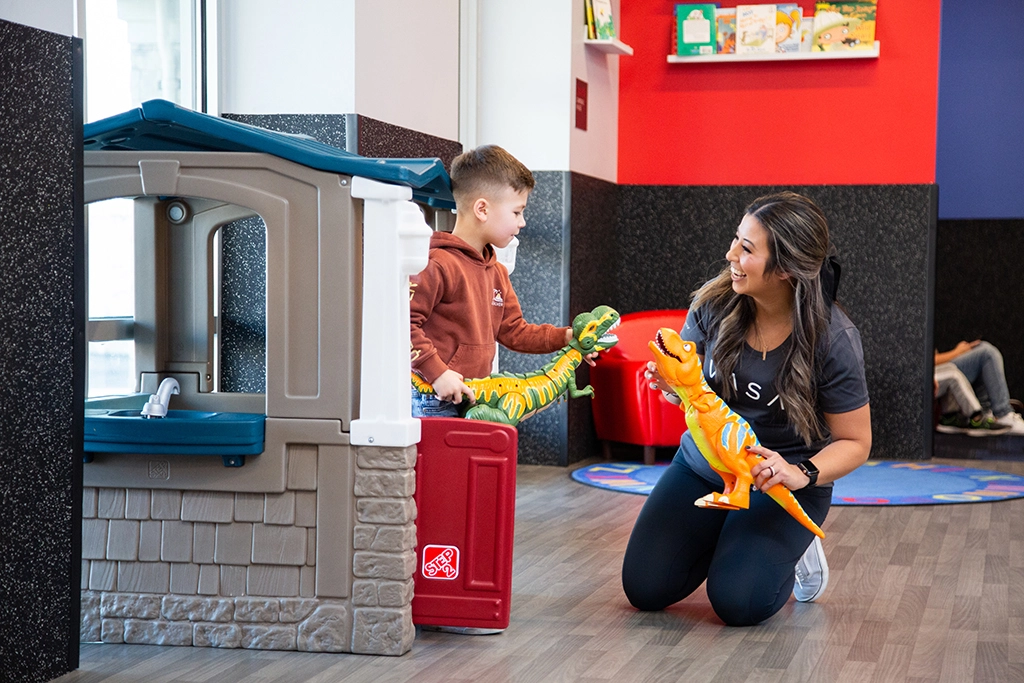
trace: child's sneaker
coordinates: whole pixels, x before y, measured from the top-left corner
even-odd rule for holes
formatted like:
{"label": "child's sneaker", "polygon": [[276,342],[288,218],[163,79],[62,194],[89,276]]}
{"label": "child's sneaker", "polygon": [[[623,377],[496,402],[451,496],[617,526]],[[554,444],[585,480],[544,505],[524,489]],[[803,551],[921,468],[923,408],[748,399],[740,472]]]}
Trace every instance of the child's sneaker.
{"label": "child's sneaker", "polygon": [[942,433],[966,433],[969,428],[969,418],[959,413],[949,413],[941,416],[938,424],[935,429]]}
{"label": "child's sneaker", "polygon": [[1012,411],[1006,415],[999,418],[994,418],[994,422],[1000,427],[1004,428],[1003,433],[1014,435],[1024,435],[1024,418],[1016,412]]}
{"label": "child's sneaker", "polygon": [[[980,414],[969,419],[969,427],[966,433],[971,436],[988,436],[1002,434],[1008,432],[1011,426],[1002,424],[989,414]],[[1009,415],[1016,415],[1016,413],[1012,413]],[[1024,430],[1020,433],[1024,434]]]}
{"label": "child's sneaker", "polygon": [[[974,436],[990,436],[1004,433],[1010,430],[1011,426],[1001,424],[993,417],[980,412],[974,416],[970,418],[959,413],[950,413],[942,416],[935,430],[944,433],[959,433]],[[1006,416],[1007,420],[1012,419]],[[1024,428],[1024,422],[1021,427]]]}

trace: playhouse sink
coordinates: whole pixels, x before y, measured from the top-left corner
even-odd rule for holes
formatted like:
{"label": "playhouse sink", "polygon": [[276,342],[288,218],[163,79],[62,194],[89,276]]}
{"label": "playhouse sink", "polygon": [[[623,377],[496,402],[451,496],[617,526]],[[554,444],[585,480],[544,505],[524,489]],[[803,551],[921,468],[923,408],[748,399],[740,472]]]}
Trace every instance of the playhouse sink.
{"label": "playhouse sink", "polygon": [[170,410],[165,418],[143,418],[139,409],[86,409],[85,413],[84,448],[87,462],[92,461],[91,453],[128,453],[151,454],[206,455],[222,456],[225,466],[243,466],[245,455],[258,455],[264,451],[264,414],[181,410]]}
{"label": "playhouse sink", "polygon": [[[159,418],[145,418],[156,420],[201,420],[210,418],[219,415],[231,415],[228,413],[223,413],[185,410],[168,410],[167,416]],[[108,417],[128,417],[137,418],[141,417],[141,410],[118,410],[107,413]]]}

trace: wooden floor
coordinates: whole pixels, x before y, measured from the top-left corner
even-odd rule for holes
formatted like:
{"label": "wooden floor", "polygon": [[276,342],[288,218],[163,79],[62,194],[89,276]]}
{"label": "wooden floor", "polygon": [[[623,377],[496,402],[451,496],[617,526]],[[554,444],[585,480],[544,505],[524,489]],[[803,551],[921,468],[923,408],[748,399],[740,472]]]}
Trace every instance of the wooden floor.
{"label": "wooden floor", "polygon": [[[624,546],[644,497],[596,489],[575,483],[563,468],[519,466],[512,622],[505,633],[489,636],[463,636],[430,632],[419,633],[412,651],[401,658],[123,645],[83,645],[81,669],[57,680],[65,683],[132,681],[214,683],[440,681],[670,681],[721,682],[822,681],[995,682],[1024,681],[1024,499],[980,504],[870,508],[834,507],[826,521],[824,545],[832,573],[828,590],[816,604],[791,603],[762,626],[727,628],[716,619],[702,590],[663,613],[639,613],[627,605],[618,579]],[[936,461],[1024,474],[1023,461]]]}

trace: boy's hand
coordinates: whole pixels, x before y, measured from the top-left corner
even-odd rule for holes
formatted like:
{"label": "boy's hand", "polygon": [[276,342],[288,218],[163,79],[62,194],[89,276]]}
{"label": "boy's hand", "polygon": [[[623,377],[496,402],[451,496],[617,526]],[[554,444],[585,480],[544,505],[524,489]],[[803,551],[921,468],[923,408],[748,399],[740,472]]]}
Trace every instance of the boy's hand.
{"label": "boy's hand", "polygon": [[463,376],[450,369],[444,372],[432,383],[435,393],[440,399],[451,402],[457,405],[461,403],[464,394],[470,403],[475,403],[475,393],[463,381]]}
{"label": "boy's hand", "polygon": [[[598,351],[587,355],[583,359],[589,366],[596,366],[595,360],[599,355]],[[565,336],[565,345],[569,345],[574,338],[572,328],[567,328]]]}

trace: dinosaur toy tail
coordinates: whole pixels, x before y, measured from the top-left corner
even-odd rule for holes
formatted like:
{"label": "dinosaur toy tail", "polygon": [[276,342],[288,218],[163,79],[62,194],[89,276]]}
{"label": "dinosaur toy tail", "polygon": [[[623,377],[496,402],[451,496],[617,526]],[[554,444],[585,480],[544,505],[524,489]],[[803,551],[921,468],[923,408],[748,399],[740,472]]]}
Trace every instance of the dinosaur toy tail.
{"label": "dinosaur toy tail", "polygon": [[767,494],[797,521],[803,526],[820,538],[825,538],[825,534],[811,518],[806,513],[788,488],[779,483],[768,489]]}

